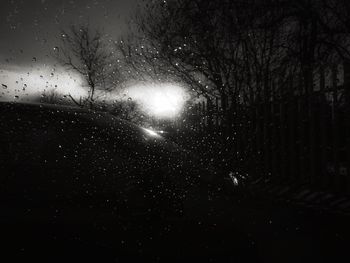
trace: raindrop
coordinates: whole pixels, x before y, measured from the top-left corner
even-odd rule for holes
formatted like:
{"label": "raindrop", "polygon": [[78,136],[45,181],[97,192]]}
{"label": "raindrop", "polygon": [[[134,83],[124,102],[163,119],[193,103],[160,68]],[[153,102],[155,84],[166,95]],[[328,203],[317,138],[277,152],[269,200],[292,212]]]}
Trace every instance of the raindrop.
{"label": "raindrop", "polygon": [[20,97],[17,95],[15,95],[14,98],[17,99]]}
{"label": "raindrop", "polygon": [[8,86],[4,84],[2,84],[3,89],[7,89]]}
{"label": "raindrop", "polygon": [[33,57],[32,60],[34,62],[36,62],[37,61],[36,57]]}

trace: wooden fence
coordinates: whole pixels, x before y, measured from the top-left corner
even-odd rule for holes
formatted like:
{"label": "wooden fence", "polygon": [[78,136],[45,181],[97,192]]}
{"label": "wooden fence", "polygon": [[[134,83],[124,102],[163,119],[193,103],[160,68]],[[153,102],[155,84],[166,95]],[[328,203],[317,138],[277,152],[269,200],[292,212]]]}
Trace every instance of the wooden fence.
{"label": "wooden fence", "polygon": [[219,100],[211,101],[209,107],[207,101],[203,100],[194,106],[192,113],[192,117],[188,118],[186,124],[182,121],[176,125],[183,127],[185,124],[193,130],[199,133],[218,133],[222,136],[231,136],[234,140],[234,147],[230,150],[238,155],[235,157],[249,159],[250,166],[254,166],[254,175],[259,176],[264,176],[285,182],[310,185],[321,190],[325,189],[350,194],[350,126],[349,120],[350,116],[348,94],[350,86],[348,67],[344,72],[344,81],[340,86],[334,79],[330,81],[330,85],[326,85],[325,76],[321,74],[318,88],[309,94],[298,95],[294,94],[283,99],[274,99],[267,102],[256,103],[248,107],[241,107],[231,114],[237,114],[232,129],[225,127]]}

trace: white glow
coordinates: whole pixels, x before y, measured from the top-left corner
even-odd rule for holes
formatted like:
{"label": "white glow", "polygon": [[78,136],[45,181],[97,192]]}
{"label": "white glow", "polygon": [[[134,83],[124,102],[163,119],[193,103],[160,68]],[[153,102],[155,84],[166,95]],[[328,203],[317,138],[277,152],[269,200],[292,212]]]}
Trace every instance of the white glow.
{"label": "white glow", "polygon": [[173,84],[152,84],[148,85],[139,85],[133,86],[127,89],[127,96],[128,96],[140,103],[143,109],[150,114],[162,118],[171,118],[175,117],[181,110],[188,96],[183,87]]}
{"label": "white glow", "polygon": [[[66,95],[70,94],[76,98],[87,96],[86,90],[82,86],[82,81],[79,76],[66,71],[66,70],[54,68],[50,68],[47,66],[43,65],[36,68],[30,67],[26,67],[14,66],[3,69],[0,68],[0,86],[1,84],[0,100],[7,100],[29,101],[38,97],[45,92],[48,94],[53,91],[60,95]],[[3,85],[7,85],[5,89]]]}

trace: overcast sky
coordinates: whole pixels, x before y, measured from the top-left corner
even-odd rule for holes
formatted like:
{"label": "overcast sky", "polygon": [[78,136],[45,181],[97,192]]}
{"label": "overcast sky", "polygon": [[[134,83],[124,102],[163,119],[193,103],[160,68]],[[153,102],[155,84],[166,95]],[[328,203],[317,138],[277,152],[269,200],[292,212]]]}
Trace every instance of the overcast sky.
{"label": "overcast sky", "polygon": [[53,48],[59,45],[59,36],[62,29],[66,29],[71,24],[83,24],[88,22],[91,28],[97,28],[101,30],[112,39],[116,40],[122,34],[127,32],[127,22],[136,10],[139,0],[1,0],[0,9],[0,100],[27,100],[31,97],[40,95],[44,90],[49,91],[54,89],[60,93],[69,93],[78,96],[83,92],[81,77],[74,73],[61,68],[52,57]]}
{"label": "overcast sky", "polygon": [[41,63],[46,63],[53,60],[49,57],[52,49],[57,43],[57,38],[61,29],[67,28],[68,24],[79,24],[88,22],[92,27],[96,27],[103,30],[106,34],[110,34],[112,38],[116,38],[127,29],[126,22],[135,9],[139,0],[1,0],[0,13],[0,65],[4,66],[9,65],[33,64],[33,57],[37,58],[36,62]]}

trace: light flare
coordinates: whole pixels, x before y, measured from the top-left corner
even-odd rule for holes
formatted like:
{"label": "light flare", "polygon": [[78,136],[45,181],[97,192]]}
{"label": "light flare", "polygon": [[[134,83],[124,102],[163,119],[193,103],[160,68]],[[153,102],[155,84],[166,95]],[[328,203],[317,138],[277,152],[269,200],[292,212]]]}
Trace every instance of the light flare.
{"label": "light flare", "polygon": [[181,111],[185,103],[189,96],[183,87],[179,85],[173,84],[149,84],[137,85],[129,87],[126,91],[127,95],[140,104],[143,110],[149,114],[159,118],[175,118]]}

